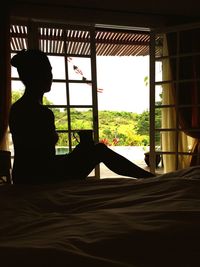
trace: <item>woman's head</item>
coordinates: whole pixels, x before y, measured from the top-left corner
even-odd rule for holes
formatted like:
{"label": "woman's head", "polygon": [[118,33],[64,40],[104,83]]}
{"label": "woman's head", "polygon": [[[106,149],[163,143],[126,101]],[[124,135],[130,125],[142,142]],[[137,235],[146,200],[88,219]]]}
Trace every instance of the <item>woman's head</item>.
{"label": "woman's head", "polygon": [[43,92],[47,92],[50,90],[52,79],[51,65],[47,56],[45,53],[37,49],[30,49],[26,50],[23,50],[17,53],[11,60],[11,65],[17,68],[18,73],[20,78],[27,88],[31,88],[36,87],[38,87],[33,90],[43,90]]}

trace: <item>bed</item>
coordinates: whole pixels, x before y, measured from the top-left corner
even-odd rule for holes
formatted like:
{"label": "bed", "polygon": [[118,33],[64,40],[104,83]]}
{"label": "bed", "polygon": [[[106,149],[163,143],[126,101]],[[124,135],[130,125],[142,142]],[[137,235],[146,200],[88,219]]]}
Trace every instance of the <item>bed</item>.
{"label": "bed", "polygon": [[9,266],[35,266],[112,267],[158,267],[185,267],[200,266],[200,166],[196,166],[151,178],[138,180],[127,178],[120,178],[90,179],[83,181],[68,181],[56,184],[40,185],[6,185],[0,186],[0,261],[2,267]]}

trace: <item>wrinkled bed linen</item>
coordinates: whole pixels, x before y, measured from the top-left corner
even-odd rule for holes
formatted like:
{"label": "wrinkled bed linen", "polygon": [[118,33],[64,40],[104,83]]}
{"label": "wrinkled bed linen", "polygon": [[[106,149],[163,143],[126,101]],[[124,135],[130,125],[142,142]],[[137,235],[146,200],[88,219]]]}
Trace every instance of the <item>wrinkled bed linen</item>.
{"label": "wrinkled bed linen", "polygon": [[200,266],[200,166],[198,166],[162,175],[152,178],[136,180],[127,178],[93,179],[82,181],[68,181],[56,184],[40,185],[10,185],[0,186],[0,258],[1,266],[25,266],[34,267],[38,266],[103,267],[121,266],[126,267],[194,267]]}

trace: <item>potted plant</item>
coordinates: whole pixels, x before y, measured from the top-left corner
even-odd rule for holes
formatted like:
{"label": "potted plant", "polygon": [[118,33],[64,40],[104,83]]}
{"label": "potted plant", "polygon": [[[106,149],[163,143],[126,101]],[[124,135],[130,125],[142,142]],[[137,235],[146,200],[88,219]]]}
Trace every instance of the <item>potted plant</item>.
{"label": "potted plant", "polygon": [[[144,160],[148,167],[150,167],[150,152],[148,151],[149,152],[145,152],[144,155]],[[161,155],[157,153],[156,156],[156,168],[157,168],[161,160]]]}

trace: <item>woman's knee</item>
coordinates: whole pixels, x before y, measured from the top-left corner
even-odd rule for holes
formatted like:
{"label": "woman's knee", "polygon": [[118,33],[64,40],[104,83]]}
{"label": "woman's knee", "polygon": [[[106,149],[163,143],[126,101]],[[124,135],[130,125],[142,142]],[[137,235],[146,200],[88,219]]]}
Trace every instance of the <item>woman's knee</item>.
{"label": "woman's knee", "polygon": [[105,153],[106,150],[107,152],[108,148],[105,144],[101,143],[99,143],[95,145],[95,148],[96,152],[101,154],[101,155]]}

